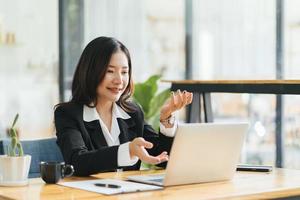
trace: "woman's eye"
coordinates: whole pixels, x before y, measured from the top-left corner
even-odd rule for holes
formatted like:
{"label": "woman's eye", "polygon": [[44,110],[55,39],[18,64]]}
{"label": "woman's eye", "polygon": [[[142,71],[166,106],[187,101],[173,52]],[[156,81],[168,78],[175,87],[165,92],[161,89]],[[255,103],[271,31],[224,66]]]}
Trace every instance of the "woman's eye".
{"label": "woman's eye", "polygon": [[113,73],[113,70],[107,70],[107,73]]}
{"label": "woman's eye", "polygon": [[123,71],[122,74],[127,74],[129,72],[127,71]]}

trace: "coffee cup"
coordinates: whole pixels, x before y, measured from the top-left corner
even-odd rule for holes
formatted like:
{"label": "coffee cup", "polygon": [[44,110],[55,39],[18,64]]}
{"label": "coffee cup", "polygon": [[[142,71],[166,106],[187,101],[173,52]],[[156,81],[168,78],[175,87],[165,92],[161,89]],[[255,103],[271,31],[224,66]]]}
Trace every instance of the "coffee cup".
{"label": "coffee cup", "polygon": [[52,184],[56,183],[60,180],[66,177],[72,176],[74,172],[74,169],[72,165],[68,165],[63,162],[49,161],[43,161],[41,162],[40,163],[40,170],[41,178],[47,183],[52,183]]}

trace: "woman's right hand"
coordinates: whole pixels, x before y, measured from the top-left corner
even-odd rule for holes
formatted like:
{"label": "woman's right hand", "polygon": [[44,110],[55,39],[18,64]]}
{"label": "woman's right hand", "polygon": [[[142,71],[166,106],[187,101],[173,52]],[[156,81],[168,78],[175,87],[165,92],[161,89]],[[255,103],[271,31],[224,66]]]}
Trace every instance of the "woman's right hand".
{"label": "woman's right hand", "polygon": [[160,155],[156,156],[153,156],[149,155],[145,148],[150,149],[153,147],[153,144],[147,141],[143,138],[141,137],[137,137],[139,138],[136,138],[132,141],[129,144],[129,149],[130,155],[131,157],[136,156],[141,160],[144,162],[151,164],[158,164],[163,162],[168,161],[168,156],[167,152],[163,151]]}

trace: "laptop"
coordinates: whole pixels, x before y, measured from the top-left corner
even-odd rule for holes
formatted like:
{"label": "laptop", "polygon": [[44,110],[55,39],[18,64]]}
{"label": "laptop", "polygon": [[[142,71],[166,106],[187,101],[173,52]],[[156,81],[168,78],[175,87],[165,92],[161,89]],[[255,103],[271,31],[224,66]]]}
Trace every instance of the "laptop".
{"label": "laptop", "polygon": [[188,184],[208,182],[230,180],[234,176],[248,127],[248,123],[188,123],[184,124],[179,124],[176,133],[169,157],[165,173],[161,174],[140,175],[127,177],[128,180],[138,182],[162,186],[168,186]]}

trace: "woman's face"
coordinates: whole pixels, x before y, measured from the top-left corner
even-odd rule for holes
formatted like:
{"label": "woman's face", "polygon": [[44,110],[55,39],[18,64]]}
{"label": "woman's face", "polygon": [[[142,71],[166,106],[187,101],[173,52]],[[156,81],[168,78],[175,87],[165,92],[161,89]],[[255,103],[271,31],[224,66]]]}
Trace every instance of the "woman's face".
{"label": "woman's face", "polygon": [[127,87],[129,80],[129,71],[128,60],[125,54],[121,51],[117,51],[117,52],[113,54],[108,65],[107,71],[106,72],[104,78],[97,88],[97,91],[98,103],[99,101],[103,103],[108,101],[112,102],[116,102]]}

